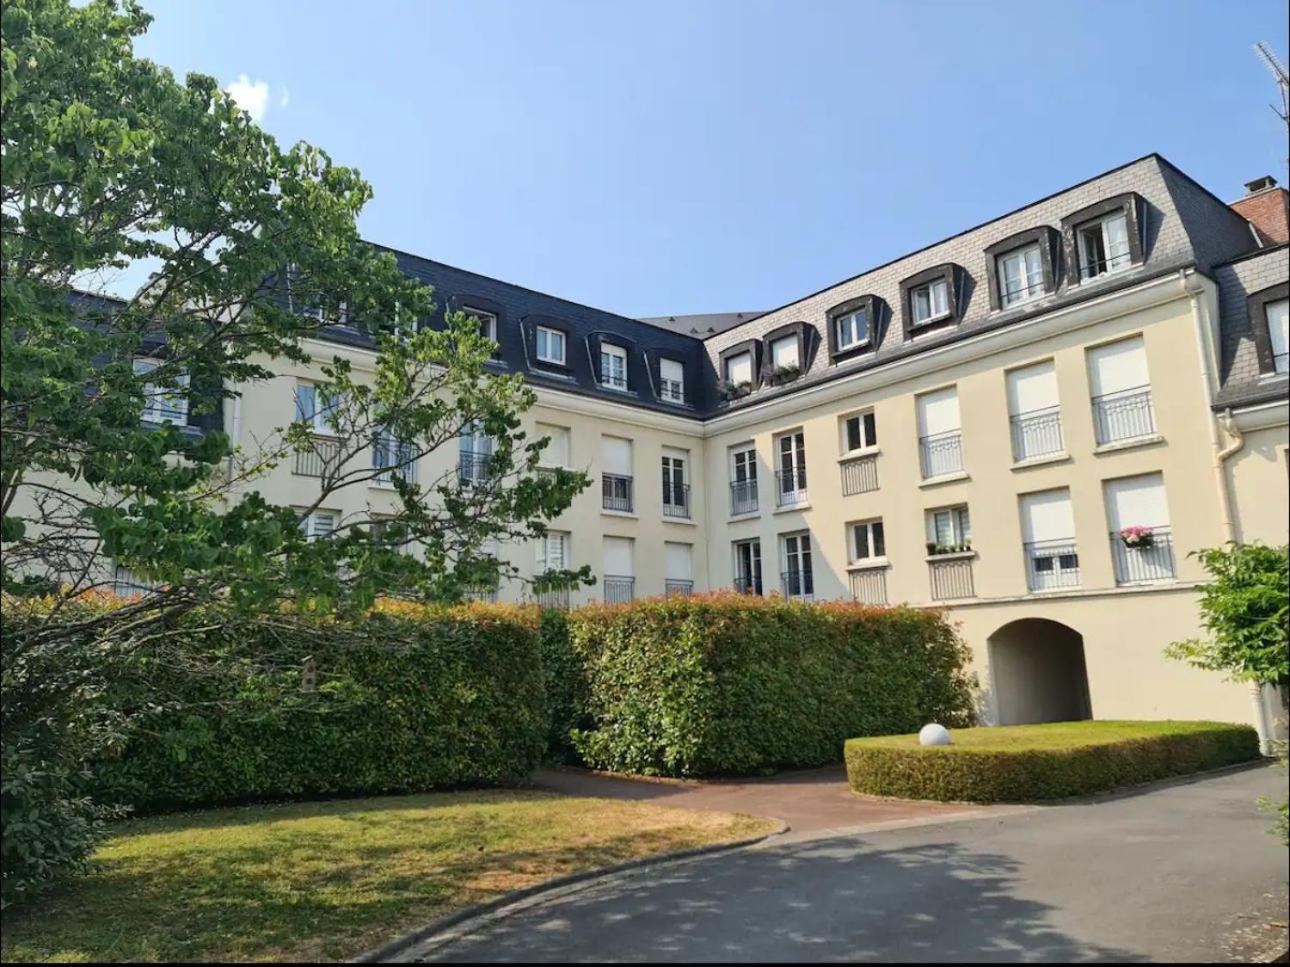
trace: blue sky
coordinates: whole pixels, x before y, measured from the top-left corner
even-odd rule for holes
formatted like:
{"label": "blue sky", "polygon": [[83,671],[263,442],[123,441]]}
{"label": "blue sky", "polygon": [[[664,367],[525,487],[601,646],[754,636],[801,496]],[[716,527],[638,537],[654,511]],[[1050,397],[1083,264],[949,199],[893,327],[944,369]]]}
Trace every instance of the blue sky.
{"label": "blue sky", "polygon": [[1187,0],[912,2],[709,0],[682,2],[319,0],[142,0],[157,19],[137,50],[183,73],[194,69],[243,86],[263,107],[262,124],[282,141],[309,140],[362,171],[376,191],[359,227],[372,240],[630,316],[771,308],[1154,150],[1160,152],[1228,201],[1241,195],[1243,182],[1268,172],[1286,182],[1285,132],[1268,106],[1276,91],[1250,44],[1269,40],[1284,58],[1288,26],[1285,0]]}

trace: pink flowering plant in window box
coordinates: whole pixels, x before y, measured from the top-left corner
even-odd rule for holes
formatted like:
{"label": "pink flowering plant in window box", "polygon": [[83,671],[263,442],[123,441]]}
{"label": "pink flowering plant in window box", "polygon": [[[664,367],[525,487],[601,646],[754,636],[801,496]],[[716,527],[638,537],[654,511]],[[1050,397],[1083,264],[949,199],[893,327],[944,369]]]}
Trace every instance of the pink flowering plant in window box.
{"label": "pink flowering plant in window box", "polygon": [[1153,544],[1154,532],[1151,527],[1139,526],[1131,526],[1120,530],[1120,537],[1125,546],[1129,548],[1136,548],[1149,547]]}

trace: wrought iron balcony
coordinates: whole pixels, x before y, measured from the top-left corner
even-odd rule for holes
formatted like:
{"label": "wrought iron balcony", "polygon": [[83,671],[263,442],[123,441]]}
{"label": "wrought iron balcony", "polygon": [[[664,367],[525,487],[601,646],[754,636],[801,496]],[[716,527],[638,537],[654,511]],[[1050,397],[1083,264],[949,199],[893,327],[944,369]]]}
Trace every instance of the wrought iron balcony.
{"label": "wrought iron balcony", "polygon": [[570,605],[570,589],[566,587],[548,589],[537,593],[536,600],[540,608],[547,609],[569,610]]}
{"label": "wrought iron balcony", "polygon": [[663,493],[663,515],[667,517],[687,519],[691,517],[690,504],[690,488],[689,484],[681,485],[665,483]]}
{"label": "wrought iron balcony", "polygon": [[334,438],[314,436],[308,449],[300,450],[295,453],[293,473],[300,476],[322,477],[328,469],[335,470],[340,451],[340,442]]}
{"label": "wrought iron balcony", "polygon": [[946,432],[920,437],[919,442],[920,462],[922,477],[927,479],[962,471],[964,468],[961,431],[954,430]]}
{"label": "wrought iron balcony", "polygon": [[1059,453],[1064,449],[1060,407],[1054,406],[1014,415],[1010,418],[1013,455],[1015,461],[1021,461],[1052,453]]}
{"label": "wrought iron balcony", "polygon": [[781,573],[781,584],[783,597],[788,600],[805,601],[813,601],[813,572],[808,568],[789,570]]}
{"label": "wrought iron balcony", "polygon": [[841,469],[842,491],[844,496],[873,491],[878,489],[877,456],[872,454],[844,461],[840,465]]}
{"label": "wrought iron balcony", "polygon": [[1129,546],[1120,532],[1110,533],[1110,542],[1116,580],[1117,584],[1138,584],[1173,580],[1175,576],[1174,546],[1171,529],[1167,527],[1151,527],[1149,537]]}
{"label": "wrought iron balcony", "polygon": [[621,603],[630,602],[634,597],[634,576],[604,575],[602,581],[604,599],[605,603]]}
{"label": "wrought iron balcony", "polygon": [[459,451],[458,472],[459,482],[464,486],[475,486],[487,483],[491,476],[490,465],[492,454],[488,452],[466,451]]}
{"label": "wrought iron balcony", "polygon": [[1024,543],[1024,548],[1028,588],[1032,591],[1041,591],[1062,588],[1076,587],[1080,586],[1079,562],[1076,544],[1073,538]]}
{"label": "wrought iron balcony", "polygon": [[737,593],[755,595],[759,596],[763,594],[763,587],[760,577],[756,578],[742,576],[736,578],[733,584],[733,588]]}
{"label": "wrought iron balcony", "polygon": [[800,467],[794,470],[782,470],[776,472],[776,494],[778,507],[790,507],[806,503],[808,499],[806,472],[804,467]]}
{"label": "wrought iron balcony", "polygon": [[732,516],[744,514],[755,513],[759,510],[758,486],[756,478],[747,480],[735,481],[730,484],[730,512]]}
{"label": "wrought iron balcony", "polygon": [[887,605],[886,569],[881,567],[874,567],[861,570],[852,571],[850,575],[850,588],[854,600],[860,603],[874,605]]}
{"label": "wrought iron balcony", "polygon": [[665,579],[665,587],[664,589],[666,597],[677,596],[690,596],[693,592],[693,581],[680,579]]}
{"label": "wrought iron balcony", "polygon": [[630,475],[602,474],[602,505],[604,509],[629,513],[633,511],[633,479]]}
{"label": "wrought iron balcony", "polygon": [[1150,386],[1144,386],[1092,397],[1092,406],[1096,443],[1101,445],[1154,435],[1155,429]]}
{"label": "wrought iron balcony", "polygon": [[975,597],[973,575],[973,556],[954,556],[946,555],[945,559],[939,561],[935,556],[928,560],[931,597],[934,601]]}

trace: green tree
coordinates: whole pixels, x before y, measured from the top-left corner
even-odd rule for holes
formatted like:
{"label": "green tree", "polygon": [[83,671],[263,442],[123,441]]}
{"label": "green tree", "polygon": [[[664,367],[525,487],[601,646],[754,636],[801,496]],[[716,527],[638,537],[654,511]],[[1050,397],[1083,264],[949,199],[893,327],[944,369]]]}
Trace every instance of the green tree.
{"label": "green tree", "polygon": [[1284,686],[1290,683],[1290,650],[1288,646],[1287,622],[1290,617],[1290,547],[1273,548],[1256,542],[1202,550],[1195,553],[1214,580],[1200,590],[1202,623],[1211,635],[1208,639],[1192,639],[1174,643],[1166,648],[1166,654],[1201,668],[1226,673],[1232,680]]}
{"label": "green tree", "polygon": [[[0,192],[0,307],[3,365],[0,381],[0,495],[3,590],[3,732],[6,773],[39,775],[26,791],[6,785],[6,885],[10,866],[10,816],[37,814],[55,786],[43,764],[72,741],[111,733],[108,724],[82,721],[121,662],[164,652],[167,626],[179,615],[214,601],[249,614],[282,608],[361,609],[388,591],[428,600],[454,600],[468,587],[496,580],[503,566],[480,548],[539,535],[587,482],[580,472],[537,473],[543,441],[526,438],[519,417],[534,399],[519,377],[492,375],[485,365],[493,346],[466,314],[438,313],[429,290],[400,272],[393,257],[360,240],[355,220],[372,191],[359,175],[308,144],[280,147],[204,75],[182,80],[132,51],[151,20],[133,0],[8,0],[0,14],[4,167]],[[250,453],[237,450],[223,431],[196,432],[174,423],[219,425],[212,417],[247,389],[309,359],[303,341],[338,321],[369,335],[373,351],[370,371],[331,350],[325,358],[322,417],[336,442],[321,446],[312,420],[288,420]],[[322,473],[305,514],[382,473],[393,474],[398,509],[378,523],[363,513],[343,519],[327,539],[307,540],[298,508],[273,504],[255,489],[261,475],[302,452],[319,461]],[[456,439],[470,425],[493,437],[493,454],[479,479],[407,482],[400,471]],[[126,568],[149,588],[122,608],[79,608],[81,596],[111,583],[113,565]],[[148,282],[128,299],[85,298],[76,291],[142,264]],[[182,411],[191,418],[166,421],[167,411]]]}

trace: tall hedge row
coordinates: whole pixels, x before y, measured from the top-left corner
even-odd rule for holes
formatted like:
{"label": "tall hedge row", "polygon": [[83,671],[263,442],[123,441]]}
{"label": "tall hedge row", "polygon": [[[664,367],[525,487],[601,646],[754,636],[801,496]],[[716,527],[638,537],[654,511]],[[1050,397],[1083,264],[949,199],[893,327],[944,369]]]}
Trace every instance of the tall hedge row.
{"label": "tall hedge row", "polygon": [[389,605],[354,623],[308,620],[209,621],[198,615],[174,631],[196,657],[217,653],[222,658],[204,673],[200,661],[160,663],[138,669],[138,678],[122,680],[111,696],[133,715],[119,754],[93,765],[97,798],[148,810],[267,798],[403,792],[469,784],[496,784],[522,779],[538,764],[546,741],[547,723],[536,610],[478,605],[449,609]]}
{"label": "tall hedge row", "polygon": [[729,594],[646,600],[622,605],[594,605],[574,610],[567,618],[569,662],[579,678],[565,690],[577,699],[563,707],[572,746],[587,765],[608,770],[674,776],[750,773],[778,768],[813,766],[841,761],[844,741],[854,736],[908,732],[931,720],[959,726],[972,721],[972,682],[965,672],[969,652],[941,614],[907,608],[872,608],[849,603],[803,604]]}

